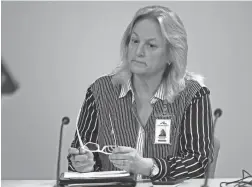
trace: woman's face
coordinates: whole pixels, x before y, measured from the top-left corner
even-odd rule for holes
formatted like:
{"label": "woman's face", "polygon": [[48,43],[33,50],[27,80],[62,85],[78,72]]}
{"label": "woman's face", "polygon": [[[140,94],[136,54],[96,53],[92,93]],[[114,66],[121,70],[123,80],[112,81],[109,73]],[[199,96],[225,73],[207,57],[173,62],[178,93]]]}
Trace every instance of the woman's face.
{"label": "woman's face", "polygon": [[159,24],[155,21],[151,19],[144,19],[137,22],[134,27],[132,33],[128,47],[128,56],[127,56],[129,64],[130,69],[132,73],[142,75],[153,75],[164,71],[167,65],[167,52],[165,39],[162,35],[161,30]]}

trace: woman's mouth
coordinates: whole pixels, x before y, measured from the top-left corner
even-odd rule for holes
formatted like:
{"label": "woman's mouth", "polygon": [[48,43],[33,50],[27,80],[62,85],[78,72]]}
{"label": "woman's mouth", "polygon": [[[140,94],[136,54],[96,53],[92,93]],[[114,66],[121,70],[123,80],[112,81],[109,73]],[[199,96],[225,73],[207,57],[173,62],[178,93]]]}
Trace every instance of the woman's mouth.
{"label": "woman's mouth", "polygon": [[138,64],[146,65],[146,63],[141,61],[133,60],[131,61]]}

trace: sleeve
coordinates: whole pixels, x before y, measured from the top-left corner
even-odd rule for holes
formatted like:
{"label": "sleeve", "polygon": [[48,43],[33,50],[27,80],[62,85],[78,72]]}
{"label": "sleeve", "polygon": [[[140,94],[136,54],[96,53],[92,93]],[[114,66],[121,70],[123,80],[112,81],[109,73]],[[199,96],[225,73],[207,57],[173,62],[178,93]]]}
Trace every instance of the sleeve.
{"label": "sleeve", "polygon": [[[92,142],[97,143],[98,135],[98,126],[97,111],[95,101],[91,88],[89,87],[86,94],[85,100],[81,108],[78,119],[78,123],[77,127],[79,131],[81,138],[84,142]],[[100,171],[102,167],[101,166],[101,161],[99,157],[98,153],[94,153],[94,159],[95,163],[94,167],[94,171]],[[79,139],[78,141],[77,130],[75,133],[74,139],[71,144],[71,147],[75,148],[79,148],[80,146]],[[76,171],[72,165],[70,158],[71,156],[69,153],[67,157],[68,163],[68,171]]]}
{"label": "sleeve", "polygon": [[212,115],[212,111],[209,96],[210,92],[206,87],[202,87],[196,94],[192,100],[190,104],[186,110],[182,121],[179,142],[178,154],[174,157],[160,158],[153,158],[157,164],[160,169],[159,173],[154,177],[150,179],[155,180],[166,180],[170,178],[181,179],[200,178],[204,177],[205,172],[208,165],[209,159],[211,163],[213,159],[213,144],[211,140],[212,138],[212,128],[213,124]]}

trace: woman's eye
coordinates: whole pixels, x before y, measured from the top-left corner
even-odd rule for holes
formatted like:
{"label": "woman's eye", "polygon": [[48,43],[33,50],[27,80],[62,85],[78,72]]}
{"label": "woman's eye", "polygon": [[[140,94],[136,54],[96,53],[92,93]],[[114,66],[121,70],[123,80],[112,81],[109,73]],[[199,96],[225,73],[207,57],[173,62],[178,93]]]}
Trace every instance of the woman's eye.
{"label": "woman's eye", "polygon": [[156,48],[157,46],[153,44],[149,44],[147,45],[151,48]]}
{"label": "woman's eye", "polygon": [[131,42],[134,43],[138,43],[138,40],[134,39],[131,39]]}

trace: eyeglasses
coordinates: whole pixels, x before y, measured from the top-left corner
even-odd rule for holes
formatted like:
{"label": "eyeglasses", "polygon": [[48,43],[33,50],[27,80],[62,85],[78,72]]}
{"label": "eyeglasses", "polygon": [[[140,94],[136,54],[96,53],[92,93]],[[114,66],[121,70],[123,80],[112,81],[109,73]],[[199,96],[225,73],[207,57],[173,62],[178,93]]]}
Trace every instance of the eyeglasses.
{"label": "eyeglasses", "polygon": [[[99,144],[91,142],[86,142],[88,143],[84,144],[84,148],[83,149],[86,150],[88,150],[92,152],[98,152],[103,153],[108,155],[112,154],[112,153],[116,146],[115,145],[111,145],[103,146],[103,147],[101,150]],[[86,146],[88,149],[85,148]]]}
{"label": "eyeglasses", "polygon": [[[228,186],[230,184],[235,184],[234,187],[251,187],[252,185],[252,175],[245,170],[242,170],[242,173],[243,177],[241,179],[229,182],[222,182],[220,183],[220,187]],[[247,174],[247,176],[244,175]]]}
{"label": "eyeglasses", "polygon": [[92,142],[88,142],[84,144],[83,143],[81,139],[80,134],[78,129],[78,125],[77,128],[77,134],[80,145],[80,148],[93,152],[98,152],[102,153],[107,154],[107,155],[112,154],[112,153],[116,146],[117,148],[117,142],[116,140],[113,126],[110,114],[109,113],[110,124],[112,129],[111,134],[113,135],[114,141],[115,144],[113,145],[107,145],[102,147],[104,148],[100,149],[100,145],[96,143]]}

